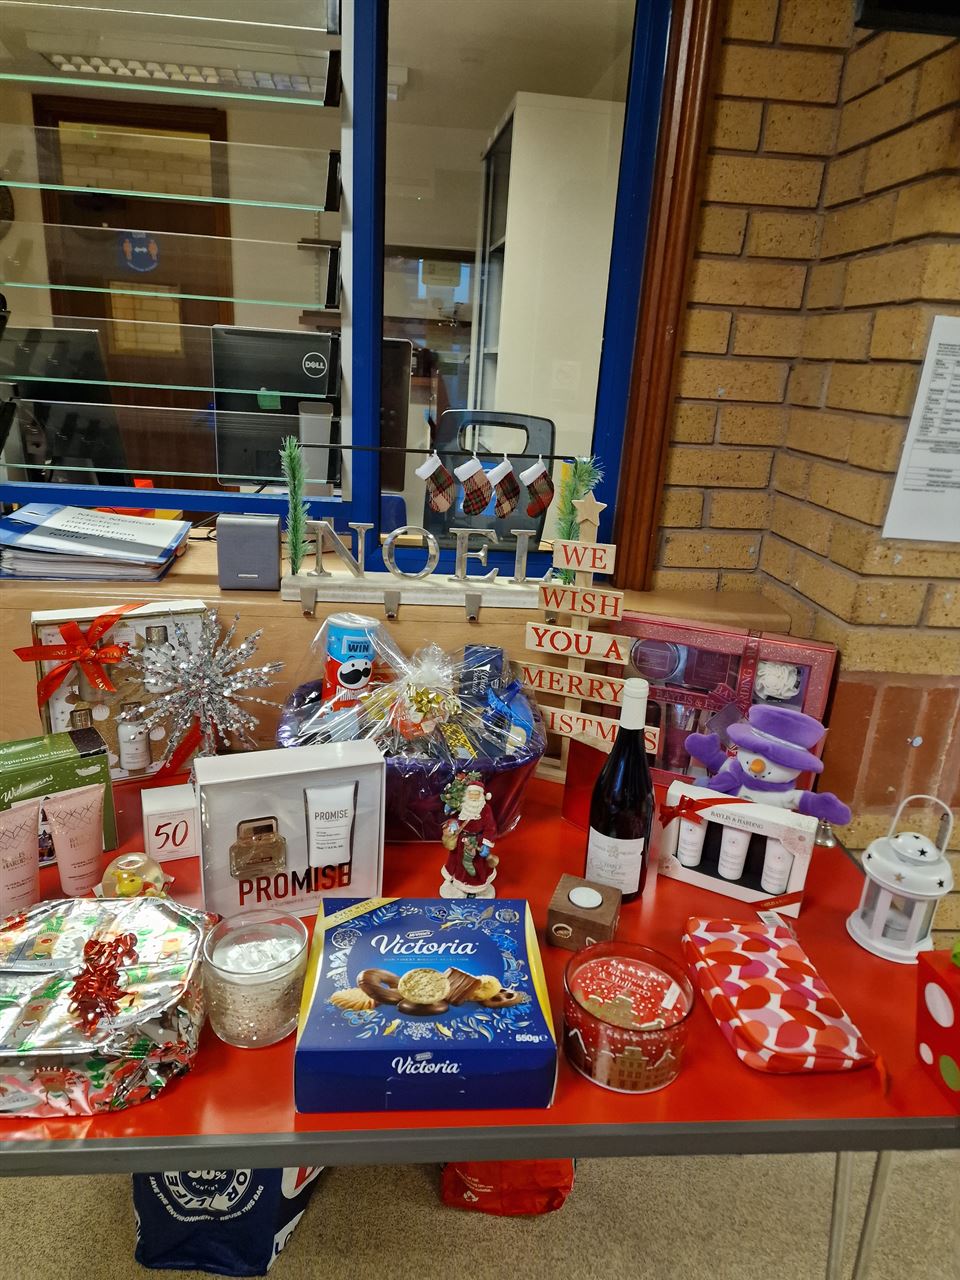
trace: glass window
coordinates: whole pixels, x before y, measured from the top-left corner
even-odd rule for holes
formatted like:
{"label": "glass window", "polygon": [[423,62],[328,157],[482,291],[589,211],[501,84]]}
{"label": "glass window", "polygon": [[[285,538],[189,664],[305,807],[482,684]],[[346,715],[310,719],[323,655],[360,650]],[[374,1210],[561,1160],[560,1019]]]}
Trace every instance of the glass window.
{"label": "glass window", "polygon": [[5,54],[0,70],[0,179],[5,205],[0,222],[0,281],[8,312],[0,343],[0,443],[6,480],[206,490],[212,495],[279,491],[279,441],[290,433],[304,437],[312,492],[334,494],[340,485],[338,360],[339,164],[341,141],[338,6],[325,0],[274,0],[270,5],[228,4],[221,0],[77,0],[69,4],[0,2]]}
{"label": "glass window", "polygon": [[382,466],[383,487],[393,491],[408,523],[423,523],[449,545],[451,526],[493,527],[503,549],[514,547],[510,529],[535,526],[546,537],[557,532],[556,503],[528,515],[533,496],[522,482],[516,511],[498,517],[496,491],[476,513],[461,484],[447,512],[432,511],[416,469],[434,447],[451,473],[475,451],[486,473],[509,456],[516,476],[541,460],[556,492],[562,480],[564,459],[591,454],[636,0],[480,0],[444,7],[442,23],[432,0],[390,0],[385,205],[384,343],[411,344],[413,373],[408,404],[385,405],[383,444],[399,461]]}

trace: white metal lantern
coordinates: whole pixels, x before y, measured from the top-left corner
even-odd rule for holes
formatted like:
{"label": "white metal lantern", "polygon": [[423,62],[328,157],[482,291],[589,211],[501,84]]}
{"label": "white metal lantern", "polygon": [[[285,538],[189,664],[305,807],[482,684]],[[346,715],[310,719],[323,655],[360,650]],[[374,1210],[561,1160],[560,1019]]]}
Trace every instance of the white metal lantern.
{"label": "white metal lantern", "polygon": [[[914,964],[920,952],[932,949],[931,929],[937,902],[953,889],[953,874],[945,854],[954,822],[948,806],[935,797],[914,795],[902,800],[886,836],[873,840],[863,855],[865,882],[859,906],[847,919],[847,931],[864,948],[883,958],[900,963]],[[918,832],[897,832],[901,813],[906,805],[918,799],[939,806],[946,814],[936,843]]]}

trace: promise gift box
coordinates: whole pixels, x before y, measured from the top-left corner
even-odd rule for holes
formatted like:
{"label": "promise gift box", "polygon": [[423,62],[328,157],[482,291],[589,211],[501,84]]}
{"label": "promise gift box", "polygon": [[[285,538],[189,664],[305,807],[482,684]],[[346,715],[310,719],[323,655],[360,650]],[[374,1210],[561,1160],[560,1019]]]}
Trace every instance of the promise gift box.
{"label": "promise gift box", "polygon": [[374,742],[359,740],[195,759],[195,766],[204,908],[227,916],[243,909],[274,906],[298,916],[314,915],[324,896],[355,897],[380,893],[383,861],[385,773],[384,760]]}
{"label": "promise gift box", "polygon": [[377,898],[348,904],[323,903],[319,911],[301,1007],[294,1066],[296,1109],[301,1112],[477,1109],[550,1106],[553,1098],[557,1066],[556,1044],[537,939],[528,904],[524,900],[464,901]]}

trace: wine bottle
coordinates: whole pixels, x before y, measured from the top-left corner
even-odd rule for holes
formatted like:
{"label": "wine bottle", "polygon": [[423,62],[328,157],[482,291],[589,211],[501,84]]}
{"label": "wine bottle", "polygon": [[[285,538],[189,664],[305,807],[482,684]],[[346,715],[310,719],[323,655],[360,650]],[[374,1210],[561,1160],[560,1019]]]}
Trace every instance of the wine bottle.
{"label": "wine bottle", "polygon": [[644,744],[644,731],[649,685],[645,679],[633,678],[625,681],[618,735],[594,787],[591,804],[585,875],[588,880],[620,889],[625,902],[641,895],[645,882],[654,804],[654,796]]}

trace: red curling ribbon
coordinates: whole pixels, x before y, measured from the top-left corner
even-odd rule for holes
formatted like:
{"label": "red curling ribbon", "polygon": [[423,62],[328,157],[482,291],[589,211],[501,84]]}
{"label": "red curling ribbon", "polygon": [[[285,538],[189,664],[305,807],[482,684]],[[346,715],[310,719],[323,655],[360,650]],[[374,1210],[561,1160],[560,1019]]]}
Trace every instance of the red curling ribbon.
{"label": "red curling ribbon", "polygon": [[76,979],[69,993],[69,1010],[77,1015],[82,1028],[88,1035],[93,1033],[103,1017],[114,1017],[119,1011],[119,1003],[126,993],[120,984],[120,965],[137,960],[136,937],[132,932],[108,939],[90,938],[83,948],[84,967]]}
{"label": "red curling ribbon", "polygon": [[699,800],[685,794],[680,796],[678,803],[674,806],[662,804],[659,810],[659,815],[662,826],[666,827],[670,822],[679,817],[697,825],[702,824],[703,820],[699,815],[701,811],[723,805],[752,803],[749,799],[742,797],[712,797]]}
{"label": "red curling ribbon", "polygon": [[37,705],[42,707],[62,684],[74,666],[78,666],[93,687],[103,691],[116,692],[102,664],[121,662],[127,655],[127,645],[106,645],[97,647],[97,641],[111,629],[124,614],[142,607],[143,602],[133,602],[119,607],[94,619],[85,632],[75,620],[68,620],[58,625],[65,644],[35,644],[14,649],[15,655],[23,661],[57,661],[58,665],[40,679],[37,685]]}
{"label": "red curling ribbon", "polygon": [[173,775],[179,773],[187,761],[201,744],[202,736],[199,717],[197,717],[190,728],[181,740],[170,757],[151,779],[150,786],[154,786]]}

